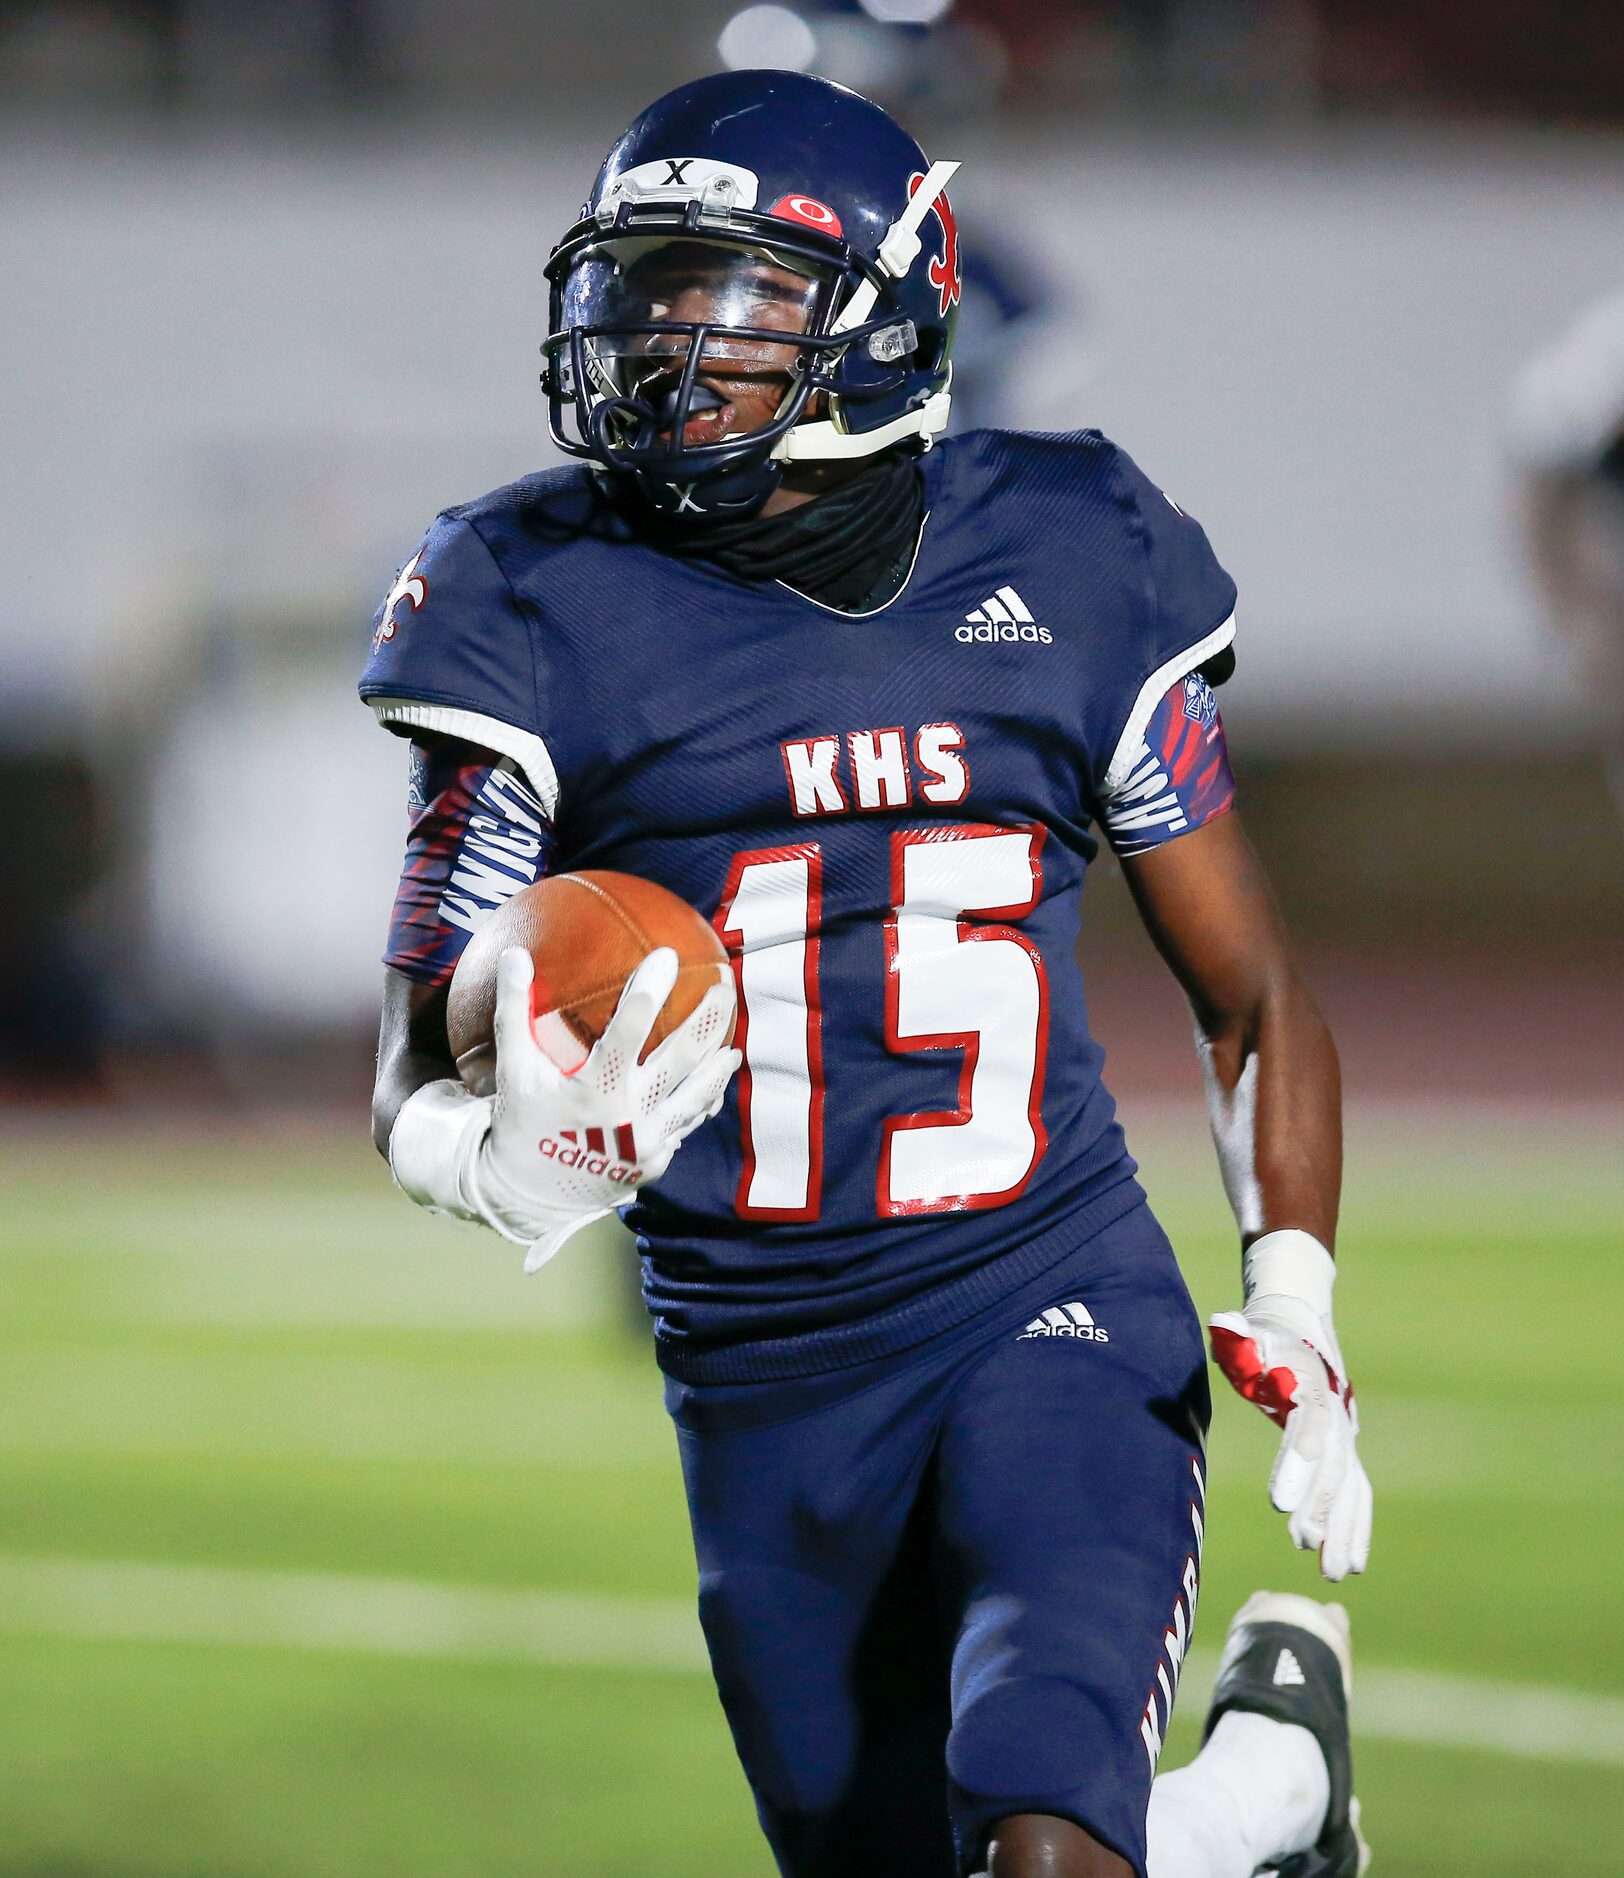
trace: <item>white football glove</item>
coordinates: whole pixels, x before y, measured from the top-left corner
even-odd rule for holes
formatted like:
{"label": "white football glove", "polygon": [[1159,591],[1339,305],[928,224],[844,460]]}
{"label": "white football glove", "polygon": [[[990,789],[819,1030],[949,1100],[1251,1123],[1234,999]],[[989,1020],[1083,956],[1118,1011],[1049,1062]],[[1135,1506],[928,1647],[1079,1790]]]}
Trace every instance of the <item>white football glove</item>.
{"label": "white football glove", "polygon": [[1357,1452],[1358,1413],[1330,1318],[1334,1262],[1319,1241],[1306,1232],[1287,1230],[1262,1235],[1245,1253],[1244,1309],[1213,1315],[1209,1326],[1214,1358],[1234,1388],[1285,1430],[1268,1486],[1275,1509],[1289,1515],[1289,1534],[1299,1549],[1318,1550],[1323,1577],[1334,1583],[1368,1565],[1372,1520],[1372,1488]]}
{"label": "white football glove", "polygon": [[578,1231],[631,1201],[637,1189],[660,1178],[687,1135],[717,1112],[742,1056],[724,1043],[734,1006],[733,981],[725,979],[642,1061],[655,1022],[677,978],[678,960],[671,948],[656,949],[634,970],[601,1037],[576,1071],[563,1072],[535,1039],[531,1005],[533,963],[523,948],[509,948],[498,961],[495,1095],[476,1098],[450,1079],[419,1089],[402,1108],[390,1138],[390,1160],[398,1184],[421,1205],[483,1222],[526,1249],[525,1271],[539,1270]]}

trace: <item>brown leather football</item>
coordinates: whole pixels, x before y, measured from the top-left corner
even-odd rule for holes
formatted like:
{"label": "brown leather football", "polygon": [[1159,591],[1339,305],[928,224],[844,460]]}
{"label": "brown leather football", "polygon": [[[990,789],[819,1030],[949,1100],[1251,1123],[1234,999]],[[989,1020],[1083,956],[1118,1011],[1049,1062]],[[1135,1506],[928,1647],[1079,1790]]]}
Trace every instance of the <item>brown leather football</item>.
{"label": "brown leather football", "polygon": [[679,977],[655,1024],[650,1050],[691,1013],[709,988],[728,979],[731,970],[722,941],[698,911],[669,890],[645,879],[614,871],[585,871],[546,877],[490,913],[466,946],[450,986],[446,1018],[449,1044],[463,1082],[478,1095],[490,1093],[494,1085],[494,1022],[497,962],[508,946],[528,949],[535,967],[532,1003],[537,1040],[563,1069],[577,1068],[604,1029],[633,970],[652,949],[668,945],[678,954]]}

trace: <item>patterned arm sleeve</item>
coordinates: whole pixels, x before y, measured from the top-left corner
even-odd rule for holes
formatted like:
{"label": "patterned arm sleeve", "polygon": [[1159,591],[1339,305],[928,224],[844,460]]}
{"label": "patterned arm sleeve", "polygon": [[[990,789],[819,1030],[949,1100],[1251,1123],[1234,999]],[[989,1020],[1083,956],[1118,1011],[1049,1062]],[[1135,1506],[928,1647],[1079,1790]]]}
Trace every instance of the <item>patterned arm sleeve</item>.
{"label": "patterned arm sleeve", "polygon": [[1101,800],[1101,818],[1112,847],[1121,858],[1142,854],[1227,812],[1234,805],[1235,787],[1216,698],[1206,678],[1195,671],[1176,681],[1157,704],[1121,781]]}
{"label": "patterned arm sleeve", "polygon": [[557,847],[554,832],[536,796],[510,759],[460,741],[412,742],[409,799],[410,825],[405,859],[393,909],[384,964],[421,983],[437,987],[449,981],[471,934],[490,912],[549,871]]}

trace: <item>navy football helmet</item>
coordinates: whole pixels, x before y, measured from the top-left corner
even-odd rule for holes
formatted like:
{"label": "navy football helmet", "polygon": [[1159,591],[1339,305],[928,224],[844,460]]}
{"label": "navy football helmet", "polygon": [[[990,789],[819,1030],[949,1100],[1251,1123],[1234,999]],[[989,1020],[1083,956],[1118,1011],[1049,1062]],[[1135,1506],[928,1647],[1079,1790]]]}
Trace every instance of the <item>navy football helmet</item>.
{"label": "navy football helmet", "polygon": [[879,107],[839,85],[794,71],[722,73],[679,88],[647,108],[611,149],[579,218],[549,257],[550,330],[543,347],[551,435],[562,449],[633,477],[659,508],[700,519],[749,514],[767,498],[788,463],[865,457],[893,447],[926,449],[947,424],[951,350],[962,286],[956,225],[944,188],[958,165],[928,162],[917,143]]}

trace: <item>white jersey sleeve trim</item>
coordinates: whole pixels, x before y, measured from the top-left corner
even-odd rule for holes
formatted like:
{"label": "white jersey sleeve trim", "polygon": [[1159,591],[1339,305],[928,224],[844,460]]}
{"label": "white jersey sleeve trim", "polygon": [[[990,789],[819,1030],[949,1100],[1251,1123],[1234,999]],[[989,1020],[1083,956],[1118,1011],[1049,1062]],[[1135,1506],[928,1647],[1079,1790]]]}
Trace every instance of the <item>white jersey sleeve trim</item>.
{"label": "white jersey sleeve trim", "polygon": [[1112,796],[1127,780],[1136,763],[1141,742],[1156,707],[1169,688],[1230,644],[1236,633],[1236,615],[1232,612],[1225,621],[1202,639],[1174,656],[1152,673],[1141,688],[1126,721],[1101,784],[1101,795]]}
{"label": "white jersey sleeve trim", "polygon": [[471,710],[391,697],[379,697],[369,700],[376,719],[383,726],[426,731],[454,737],[497,751],[517,763],[536,795],[548,821],[556,818],[559,790],[556,769],[542,737],[500,720]]}

